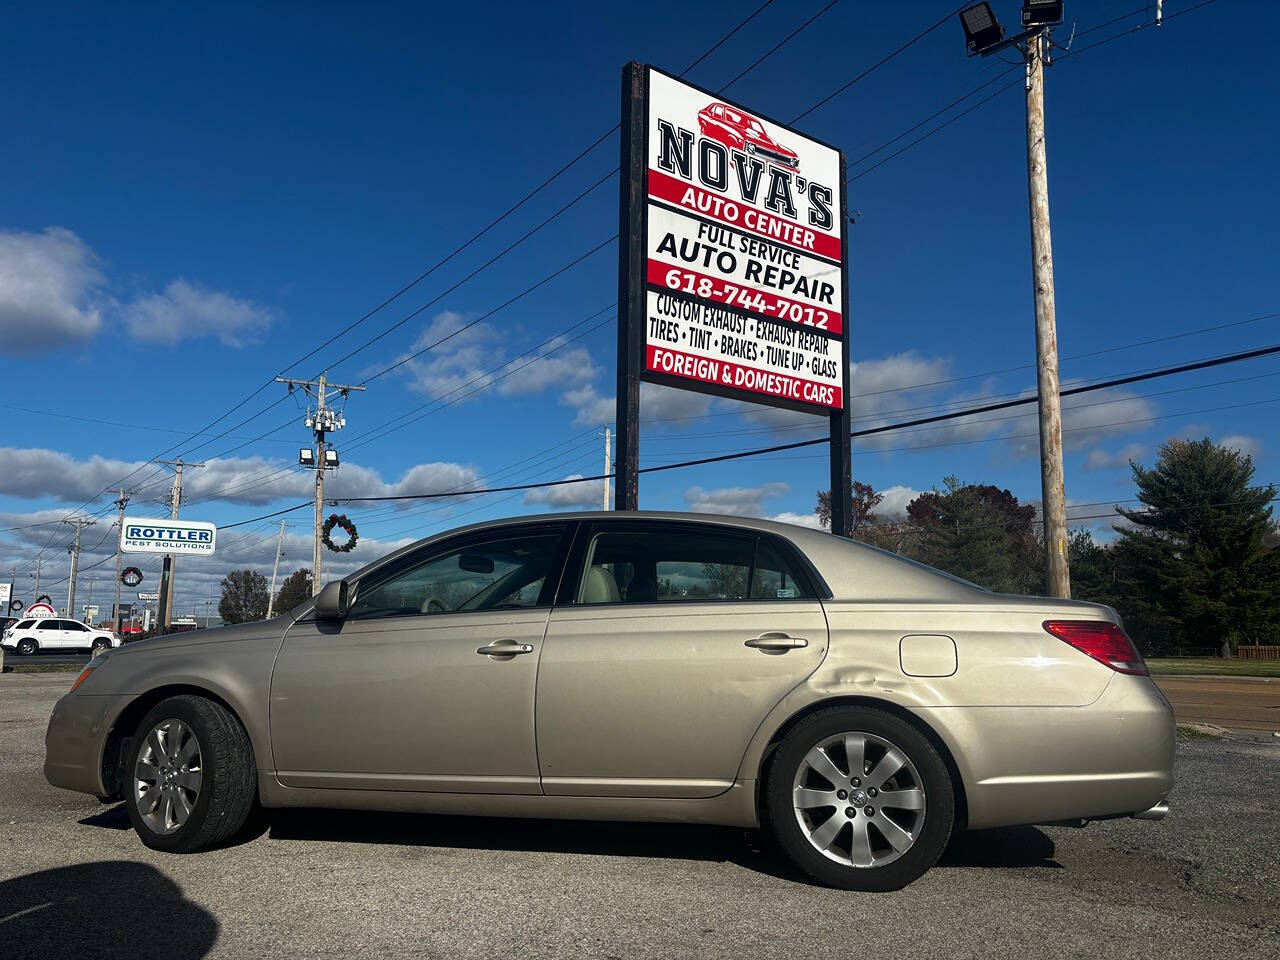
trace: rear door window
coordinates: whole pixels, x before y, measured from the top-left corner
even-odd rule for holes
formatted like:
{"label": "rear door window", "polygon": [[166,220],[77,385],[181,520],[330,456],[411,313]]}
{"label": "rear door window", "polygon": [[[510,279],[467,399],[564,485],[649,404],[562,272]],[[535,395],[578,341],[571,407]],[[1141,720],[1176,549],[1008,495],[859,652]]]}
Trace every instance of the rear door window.
{"label": "rear door window", "polygon": [[588,545],[584,573],[575,601],[581,604],[636,603],[670,603],[759,599],[788,599],[813,597],[806,581],[798,580],[790,565],[770,542],[748,531],[695,527],[659,526],[649,529],[637,528],[597,532]]}

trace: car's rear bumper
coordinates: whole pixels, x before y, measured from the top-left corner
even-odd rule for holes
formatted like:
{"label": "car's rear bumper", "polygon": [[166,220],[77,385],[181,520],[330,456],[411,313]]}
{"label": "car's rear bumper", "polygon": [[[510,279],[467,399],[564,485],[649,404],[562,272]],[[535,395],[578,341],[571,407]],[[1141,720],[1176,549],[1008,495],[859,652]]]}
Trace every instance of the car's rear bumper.
{"label": "car's rear bumper", "polygon": [[46,756],[43,770],[47,781],[54,786],[99,796],[105,793],[102,777],[102,757],[112,721],[129,697],[68,694],[56,702],[46,732]]}
{"label": "car's rear bumper", "polygon": [[1097,701],[1085,707],[1016,707],[944,708],[920,711],[950,746],[964,781],[969,827],[980,828],[1145,814],[1165,801],[1172,789],[1175,731],[1172,709],[1149,678],[1116,674]]}

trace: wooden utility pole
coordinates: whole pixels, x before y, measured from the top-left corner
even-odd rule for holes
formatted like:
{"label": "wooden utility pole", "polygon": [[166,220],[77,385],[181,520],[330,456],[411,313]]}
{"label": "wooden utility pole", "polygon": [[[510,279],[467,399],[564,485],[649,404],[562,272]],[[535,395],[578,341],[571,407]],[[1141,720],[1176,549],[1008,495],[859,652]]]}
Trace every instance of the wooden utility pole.
{"label": "wooden utility pole", "polygon": [[274,562],[269,594],[268,608],[266,618],[270,619],[273,617],[276,586],[279,564],[281,558],[283,554],[283,540],[286,527],[286,521],[282,520],[280,526],[280,530],[277,549]]}
{"label": "wooden utility pole", "polygon": [[1049,592],[1051,596],[1063,598],[1071,597],[1067,549],[1067,529],[1055,300],[1046,157],[1044,100],[1044,69],[1048,46],[1047,34],[1043,31],[1028,40],[1026,48],[1027,79],[1026,92],[1028,178],[1035,309],[1043,518]]}
{"label": "wooden utility pole", "polygon": [[603,500],[602,509],[606,511],[610,509],[610,475],[612,471],[611,440],[611,429],[606,425],[604,433],[604,459]]}
{"label": "wooden utility pole", "polygon": [[301,386],[310,394],[314,388],[317,404],[314,419],[309,409],[305,422],[314,431],[315,439],[315,490],[314,513],[313,568],[313,596],[318,595],[322,585],[322,538],[324,495],[324,475],[329,466],[326,461],[326,433],[336,431],[345,425],[345,418],[339,411],[327,406],[327,392],[332,389],[344,398],[352,391],[364,391],[365,387],[361,385],[328,384],[326,371],[317,381],[275,377],[276,381],[289,385],[291,393],[296,386]]}
{"label": "wooden utility pole", "polygon": [[119,497],[115,502],[118,509],[118,530],[120,535],[117,539],[117,546],[115,572],[113,616],[115,620],[117,636],[123,630],[123,619],[120,614],[120,595],[121,589],[123,525],[125,508],[129,500],[123,488],[121,487]]}
{"label": "wooden utility pole", "polygon": [[73,546],[68,548],[71,558],[71,562],[68,592],[68,604],[67,617],[76,618],[75,605],[76,582],[78,574],[78,564],[81,546],[81,539],[83,528],[95,524],[96,520],[89,518],[76,518],[64,521],[75,526],[75,530]]}
{"label": "wooden utility pole", "polygon": [[[159,621],[158,632],[167,633],[171,625],[174,590],[174,575],[176,558],[171,554],[165,554],[161,578],[157,615]],[[161,460],[156,462],[162,465],[174,467],[176,474],[171,496],[171,519],[178,520],[182,491],[182,483],[184,467],[198,468],[203,467],[205,463],[186,463],[181,458],[171,461]]]}

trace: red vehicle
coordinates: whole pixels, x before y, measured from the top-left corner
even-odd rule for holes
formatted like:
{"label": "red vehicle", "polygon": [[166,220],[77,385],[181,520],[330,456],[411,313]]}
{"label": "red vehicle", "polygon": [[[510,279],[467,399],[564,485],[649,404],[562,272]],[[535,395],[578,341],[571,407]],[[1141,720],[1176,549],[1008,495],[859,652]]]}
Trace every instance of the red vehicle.
{"label": "red vehicle", "polygon": [[745,151],[749,155],[762,157],[776,164],[792,169],[798,169],[799,159],[794,151],[772,139],[760,120],[733,107],[720,103],[713,102],[699,112],[698,119],[702,134],[714,139],[731,148]]}

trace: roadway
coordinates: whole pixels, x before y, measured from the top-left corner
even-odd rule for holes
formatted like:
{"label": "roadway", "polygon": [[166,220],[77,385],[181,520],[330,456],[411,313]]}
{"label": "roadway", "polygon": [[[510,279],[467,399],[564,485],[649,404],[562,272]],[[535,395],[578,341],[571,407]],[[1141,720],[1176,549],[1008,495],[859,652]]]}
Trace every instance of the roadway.
{"label": "roadway", "polygon": [[1178,721],[1205,723],[1231,730],[1252,731],[1280,731],[1280,679],[1265,678],[1172,676],[1156,676],[1155,681],[1172,705]]}
{"label": "roadway", "polygon": [[679,825],[595,824],[312,811],[276,811],[241,843],[191,857],[159,854],[140,845],[121,807],[52,788],[41,777],[44,730],[52,703],[69,685],[66,674],[10,674],[0,678],[0,940],[4,957],[126,956],[171,958],[395,957],[796,958],[911,956],[919,959],[964,957],[1280,958],[1280,804],[1280,744],[1269,737],[1179,741],[1172,812],[1164,822],[1109,821],[1083,829],[1026,827],[960,835],[936,868],[904,891],[875,895],[833,891],[806,883],[748,832]]}

